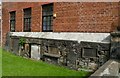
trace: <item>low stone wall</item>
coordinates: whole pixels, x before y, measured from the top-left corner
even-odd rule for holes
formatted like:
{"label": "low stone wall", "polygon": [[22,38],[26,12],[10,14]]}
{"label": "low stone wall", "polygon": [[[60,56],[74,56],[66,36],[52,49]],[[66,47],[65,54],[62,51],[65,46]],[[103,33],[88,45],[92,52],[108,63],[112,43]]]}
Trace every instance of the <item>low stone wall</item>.
{"label": "low stone wall", "polygon": [[[39,59],[49,63],[56,64],[62,66],[66,66],[71,69],[80,70],[85,69],[93,71],[100,67],[102,65],[108,60],[110,55],[109,56],[110,45],[109,43],[95,42],[82,41],[80,42],[73,40],[66,40],[50,39],[42,38],[26,37],[13,35],[9,35],[8,40],[6,43],[7,45],[5,46],[9,47],[8,49],[14,53],[14,54],[29,58],[33,58],[34,59],[39,60]],[[19,40],[22,38],[26,39],[25,40],[25,42],[23,46],[20,46],[19,44]]]}
{"label": "low stone wall", "polygon": [[112,32],[111,35],[111,58],[115,59],[119,59],[120,61],[120,32]]}
{"label": "low stone wall", "polygon": [[93,74],[92,74],[90,78],[93,78],[94,76],[101,77],[99,78],[104,77],[119,78],[120,78],[120,32],[118,31],[114,32],[112,32],[111,35],[111,46],[110,55],[110,59],[116,59],[114,60],[110,60],[101,67]]}

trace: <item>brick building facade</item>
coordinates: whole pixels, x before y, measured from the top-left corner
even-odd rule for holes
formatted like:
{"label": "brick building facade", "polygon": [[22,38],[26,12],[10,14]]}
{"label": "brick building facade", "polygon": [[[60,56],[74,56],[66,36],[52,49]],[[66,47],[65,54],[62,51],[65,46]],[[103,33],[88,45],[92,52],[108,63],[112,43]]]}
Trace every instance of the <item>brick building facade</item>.
{"label": "brick building facade", "polygon": [[[7,46],[7,49],[18,55],[26,56],[29,57],[37,59],[44,59],[44,61],[51,62],[56,64],[57,63],[61,65],[65,65],[71,68],[77,68],[77,69],[82,66],[84,66],[88,67],[93,70],[98,67],[100,66],[108,60],[110,56],[110,33],[119,29],[120,21],[120,17],[119,9],[120,11],[120,6],[118,2],[65,2],[67,3],[61,2],[48,3],[36,2],[20,2],[22,3],[16,2],[12,3],[8,2],[4,2],[6,3],[3,3],[2,12],[3,12],[2,19],[3,20],[2,25],[2,29],[3,45]],[[23,53],[18,53],[18,51],[21,51],[21,48],[18,44],[19,44],[20,37],[25,38],[24,48],[22,48],[23,49]],[[36,47],[36,49],[37,49],[41,48],[39,53],[34,56],[32,54]],[[88,52],[92,52],[90,57]],[[8,37],[8,40],[6,40],[6,37]],[[8,34],[8,36],[5,35]],[[18,46],[17,48],[15,47]],[[35,56],[38,55],[40,56]]]}
{"label": "brick building facade", "polygon": [[[58,2],[53,4],[53,14],[56,14],[56,18],[53,19],[53,29],[52,27],[53,32],[90,32],[109,33],[115,30],[118,25],[119,17],[119,3],[115,2],[114,3],[106,2],[94,3],[96,2],[91,3],[93,2],[81,3],[82,2],[66,3]],[[9,25],[10,16],[9,12],[16,11],[16,15],[15,30],[17,32],[22,32],[23,30],[24,25],[23,16],[23,9],[32,7],[30,8],[32,9],[31,14],[31,32],[41,32],[42,30],[42,5],[46,4],[48,3],[29,3],[25,2],[19,3],[9,3],[5,2],[4,4],[3,2],[3,41],[5,38],[5,36],[8,31],[10,31],[10,23]]]}

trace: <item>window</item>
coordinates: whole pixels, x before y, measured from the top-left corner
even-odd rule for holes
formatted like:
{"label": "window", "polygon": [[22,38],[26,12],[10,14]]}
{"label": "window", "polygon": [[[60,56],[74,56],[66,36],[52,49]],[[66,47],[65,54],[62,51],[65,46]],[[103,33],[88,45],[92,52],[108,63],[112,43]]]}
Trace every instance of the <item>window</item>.
{"label": "window", "polygon": [[83,50],[82,54],[83,52],[82,56],[85,57],[93,58],[97,57],[97,49],[93,48],[83,48]]}
{"label": "window", "polygon": [[11,32],[15,32],[15,11],[11,12],[10,13],[10,30]]}
{"label": "window", "polygon": [[53,4],[46,4],[48,5],[43,5],[42,8],[42,30],[46,32],[51,32],[52,31],[53,21]]}
{"label": "window", "polygon": [[28,9],[24,9],[24,32],[30,32],[31,30],[31,8],[26,8]]}
{"label": "window", "polygon": [[118,25],[117,30],[120,31],[120,26],[119,27]]}

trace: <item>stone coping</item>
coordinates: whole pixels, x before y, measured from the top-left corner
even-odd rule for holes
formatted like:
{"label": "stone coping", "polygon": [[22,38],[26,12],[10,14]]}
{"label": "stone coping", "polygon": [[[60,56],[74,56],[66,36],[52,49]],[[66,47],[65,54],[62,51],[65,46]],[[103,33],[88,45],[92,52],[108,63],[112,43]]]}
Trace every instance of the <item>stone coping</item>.
{"label": "stone coping", "polygon": [[12,36],[28,37],[37,38],[50,39],[63,40],[67,40],[78,41],[80,43],[82,41],[95,42],[106,43],[110,43],[110,33],[89,33],[75,32],[10,32],[9,35]]}

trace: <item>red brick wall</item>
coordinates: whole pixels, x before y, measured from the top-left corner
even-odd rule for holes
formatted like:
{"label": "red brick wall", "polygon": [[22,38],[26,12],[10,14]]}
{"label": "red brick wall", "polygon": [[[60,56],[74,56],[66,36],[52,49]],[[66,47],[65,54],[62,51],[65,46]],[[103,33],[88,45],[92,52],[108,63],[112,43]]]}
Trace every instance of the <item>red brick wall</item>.
{"label": "red brick wall", "polygon": [[66,31],[74,32],[78,31],[76,32],[109,32],[114,31],[114,30],[118,24],[118,17],[119,19],[118,12],[119,7],[118,3],[98,3],[92,2],[94,3],[90,3],[86,2],[88,3],[55,3],[54,10],[57,15],[56,19],[54,21],[54,31],[58,31],[59,32],[63,31],[67,32]]}
{"label": "red brick wall", "polygon": [[6,5],[3,4],[2,9],[2,42],[4,43],[6,39],[6,33],[9,32],[9,25],[8,27],[9,21],[9,14],[7,8],[6,8],[8,4],[6,2]]}
{"label": "red brick wall", "polygon": [[[120,7],[118,3],[106,3],[102,2],[98,3],[93,2],[91,3],[88,2],[84,3],[79,2],[77,3],[64,3],[56,2],[58,3],[54,3],[54,14],[55,12],[57,16],[53,21],[53,31],[56,32],[111,32],[115,30],[116,30],[116,26],[118,26],[119,15]],[[3,3],[3,17],[2,15],[3,22],[2,26],[3,34],[3,41],[5,40],[5,36],[8,31],[9,33],[9,12],[14,11],[16,11],[16,31],[23,31],[23,9],[31,7],[32,9],[32,27],[31,25],[32,32],[38,32],[42,31],[42,9],[41,5],[46,4],[48,3],[42,3],[38,2],[30,3],[24,2],[20,3],[18,2],[16,3]]]}
{"label": "red brick wall", "polygon": [[32,23],[31,28],[32,32],[39,32],[43,30],[41,30],[42,28],[42,24],[41,9],[41,5],[46,4],[48,3],[43,2],[45,3],[32,2],[34,3],[28,2],[20,2],[22,3],[18,2],[10,2],[12,3],[8,2],[4,2],[6,3],[3,3],[2,10],[2,21],[3,19],[2,28],[3,31],[2,32],[3,44],[5,41],[6,37],[6,33],[10,31],[9,16],[10,18],[9,13],[9,12],[14,11],[16,11],[16,25],[15,30],[16,32],[20,32],[23,31],[23,9],[28,8],[30,8],[31,6],[32,10]]}
{"label": "red brick wall", "polygon": [[40,6],[35,6],[37,7],[33,7],[32,10],[32,29],[31,27],[32,31],[37,32],[43,31],[42,30],[42,7]]}

